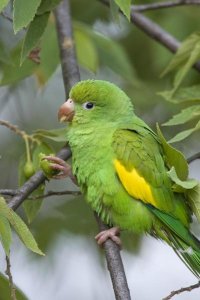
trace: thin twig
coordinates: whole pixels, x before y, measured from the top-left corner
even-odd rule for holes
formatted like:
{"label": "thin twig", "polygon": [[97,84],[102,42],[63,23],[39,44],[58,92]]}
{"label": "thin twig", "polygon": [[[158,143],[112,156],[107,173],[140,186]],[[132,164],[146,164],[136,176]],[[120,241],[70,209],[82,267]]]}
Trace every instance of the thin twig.
{"label": "thin twig", "polygon": [[12,124],[9,122],[4,120],[0,120],[0,125],[2,125],[8,128],[12,131],[16,133],[16,134],[21,136],[23,139],[26,134],[24,130],[20,130],[17,126]]}
{"label": "thin twig", "polygon": [[133,11],[138,12],[143,12],[151,10],[156,10],[166,8],[170,8],[178,6],[195,5],[200,5],[200,0],[176,0],[174,1],[158,2],[141,5],[132,5],[131,7]]}
{"label": "thin twig", "polygon": [[[174,53],[177,51],[181,44],[181,42],[179,41],[162,28],[157,24],[145,16],[142,15],[142,14],[135,12],[132,8],[131,13],[131,22],[137,26],[140,29],[147,35],[151,38],[155,40],[162,45]],[[200,62],[197,62],[193,67],[200,72]],[[107,0],[99,0],[99,1],[108,6],[109,6],[109,1]]]}
{"label": "thin twig", "polygon": [[195,160],[200,159],[200,152],[199,152],[195,154],[194,154],[188,158],[187,157],[187,161],[189,164]]}
{"label": "thin twig", "polygon": [[8,15],[4,12],[1,12],[0,15],[1,15],[7,20],[12,23],[13,23],[13,19]]}
{"label": "thin twig", "polygon": [[[70,195],[77,196],[81,195],[81,192],[79,191],[74,191],[67,190],[63,191],[49,191],[46,193],[40,196],[33,197],[28,197],[27,200],[35,200],[43,198],[52,197],[50,196],[55,196]],[[18,190],[8,189],[0,189],[0,195],[9,196],[14,196],[18,194],[19,194],[19,192]]]}
{"label": "thin twig", "polygon": [[193,285],[191,285],[187,287],[181,288],[177,290],[171,292],[170,295],[169,295],[166,297],[161,300],[169,300],[176,295],[180,294],[187,291],[188,292],[190,292],[195,289],[200,287],[200,280],[199,282]]}
{"label": "thin twig", "polygon": [[6,255],[6,269],[5,274],[8,276],[10,288],[11,296],[11,300],[17,300],[15,290],[16,292],[15,287],[13,281],[11,270],[10,258]]}
{"label": "thin twig", "polygon": [[[64,84],[66,93],[66,97],[68,97],[68,92],[72,85],[80,80],[80,75],[75,54],[75,50],[72,37],[71,18],[69,8],[69,0],[64,0],[56,9],[54,13],[55,15],[57,27],[58,36],[58,40],[60,51],[61,63],[63,75]],[[107,240],[104,244],[106,258],[112,281],[115,294],[117,300],[130,300],[130,295],[124,270],[121,258],[119,249],[113,241]],[[97,216],[98,223],[101,229],[105,226]],[[67,42],[70,41],[70,43]]]}

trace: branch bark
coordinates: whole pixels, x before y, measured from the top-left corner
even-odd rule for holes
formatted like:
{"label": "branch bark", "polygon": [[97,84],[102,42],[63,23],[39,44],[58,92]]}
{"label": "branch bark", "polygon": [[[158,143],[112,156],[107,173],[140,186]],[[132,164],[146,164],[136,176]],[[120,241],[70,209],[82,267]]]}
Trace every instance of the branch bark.
{"label": "branch bark", "polygon": [[[65,0],[55,9],[54,13],[56,21],[58,37],[58,42],[60,50],[60,54],[64,85],[65,87],[66,97],[68,97],[68,93],[70,89],[74,84],[80,80],[80,75],[76,58],[75,51],[75,47],[73,39],[73,34],[71,24],[70,9],[68,0]],[[116,300],[130,300],[130,294],[123,265],[118,246],[111,240],[107,240],[104,244],[104,248],[108,267],[111,277],[115,294]],[[102,223],[100,219],[96,216],[99,226],[100,230],[107,228],[107,226]]]}
{"label": "branch bark", "polygon": [[172,1],[160,2],[152,3],[141,5],[132,5],[131,7],[133,11],[138,12],[143,12],[151,10],[156,10],[166,8],[170,8],[178,6],[184,6],[193,5],[195,6],[200,5],[200,0],[174,0],[176,1]]}

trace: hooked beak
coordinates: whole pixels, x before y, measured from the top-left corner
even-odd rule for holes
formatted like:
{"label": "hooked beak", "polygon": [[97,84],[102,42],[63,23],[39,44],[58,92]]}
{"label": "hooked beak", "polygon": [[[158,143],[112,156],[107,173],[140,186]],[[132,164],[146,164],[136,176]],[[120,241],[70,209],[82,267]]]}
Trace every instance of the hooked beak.
{"label": "hooked beak", "polygon": [[75,113],[75,109],[73,100],[69,98],[65,103],[61,105],[58,111],[58,118],[60,122],[68,122],[72,121],[73,117]]}

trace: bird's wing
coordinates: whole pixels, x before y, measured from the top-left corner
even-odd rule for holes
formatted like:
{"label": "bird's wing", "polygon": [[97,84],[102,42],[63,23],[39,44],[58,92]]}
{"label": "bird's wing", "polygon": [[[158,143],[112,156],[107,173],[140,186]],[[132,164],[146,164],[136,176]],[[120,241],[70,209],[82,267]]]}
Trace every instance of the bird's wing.
{"label": "bird's wing", "polygon": [[115,131],[113,138],[113,143],[112,143],[115,155],[114,164],[116,172],[122,184],[128,193],[136,199],[152,205],[167,212],[173,210],[174,196],[171,187],[171,182],[167,174],[167,170],[163,158],[161,147],[150,131],[146,130],[140,130],[120,129]]}

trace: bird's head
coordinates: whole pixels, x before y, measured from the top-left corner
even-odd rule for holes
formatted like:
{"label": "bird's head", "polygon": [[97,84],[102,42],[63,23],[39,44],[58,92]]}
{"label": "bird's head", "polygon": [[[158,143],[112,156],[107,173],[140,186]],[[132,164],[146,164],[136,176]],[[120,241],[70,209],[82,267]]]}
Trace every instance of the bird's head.
{"label": "bird's head", "polygon": [[89,123],[93,121],[98,122],[113,122],[118,120],[122,118],[126,118],[133,115],[133,107],[131,102],[127,95],[119,88],[115,85],[109,82],[100,80],[88,80],[84,81],[81,81],[72,87],[69,95],[69,99],[61,106],[58,113],[58,117],[61,122],[65,122],[65,121],[74,123],[83,124]]}

